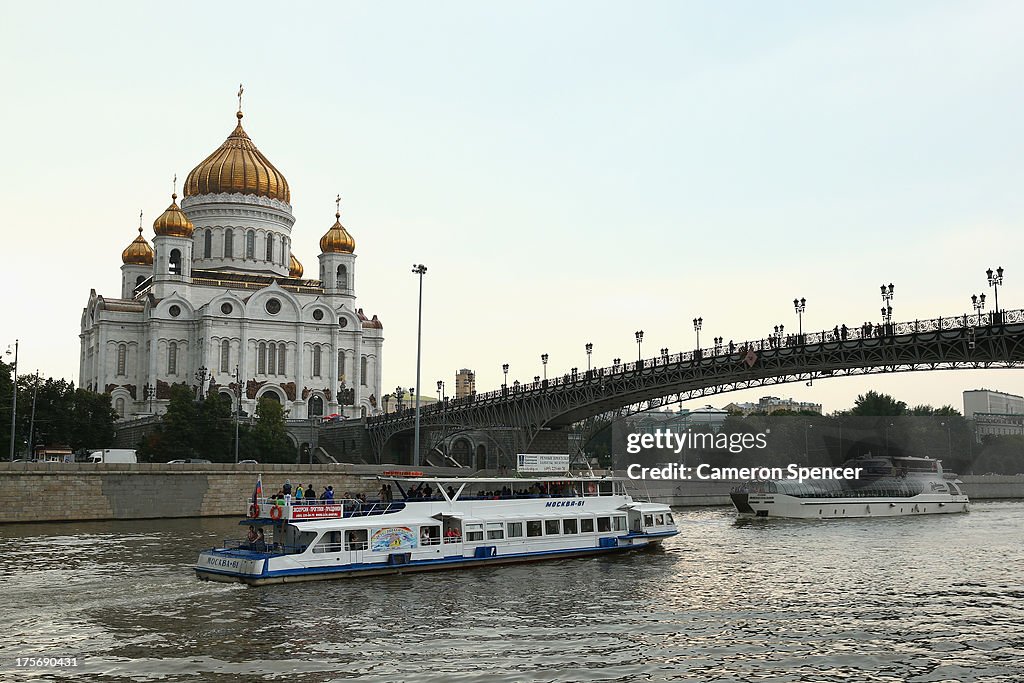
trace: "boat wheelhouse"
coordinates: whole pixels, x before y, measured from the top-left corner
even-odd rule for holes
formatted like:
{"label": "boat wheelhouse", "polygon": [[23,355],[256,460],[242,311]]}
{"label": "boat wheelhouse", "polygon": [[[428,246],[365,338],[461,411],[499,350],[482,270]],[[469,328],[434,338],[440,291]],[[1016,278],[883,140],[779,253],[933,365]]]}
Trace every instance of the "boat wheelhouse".
{"label": "boat wheelhouse", "polygon": [[669,506],[634,500],[625,487],[625,480],[611,477],[469,478],[413,477],[377,477],[398,489],[395,499],[366,502],[358,500],[315,501],[305,505],[293,500],[255,499],[243,524],[271,531],[263,540],[225,541],[222,547],[201,552],[194,570],[200,579],[241,582],[253,585],[489,565],[595,555],[649,548],[678,533]]}
{"label": "boat wheelhouse", "polygon": [[880,457],[864,456],[844,462],[843,468],[861,469],[861,476],[857,479],[775,480],[746,482],[732,490],[731,499],[740,516],[822,519],[865,517],[890,517],[968,512],[969,499],[956,475],[943,472],[940,460],[924,457]]}

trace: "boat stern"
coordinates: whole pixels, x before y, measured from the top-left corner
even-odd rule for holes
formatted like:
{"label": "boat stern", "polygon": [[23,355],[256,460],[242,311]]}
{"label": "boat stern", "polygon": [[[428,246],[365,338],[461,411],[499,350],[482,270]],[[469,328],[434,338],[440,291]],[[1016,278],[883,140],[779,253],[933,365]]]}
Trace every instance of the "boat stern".
{"label": "boat stern", "polygon": [[212,549],[200,553],[195,568],[196,575],[199,579],[225,582],[233,582],[254,583],[265,573],[266,569],[267,558],[255,552],[249,553],[240,551],[221,549]]}

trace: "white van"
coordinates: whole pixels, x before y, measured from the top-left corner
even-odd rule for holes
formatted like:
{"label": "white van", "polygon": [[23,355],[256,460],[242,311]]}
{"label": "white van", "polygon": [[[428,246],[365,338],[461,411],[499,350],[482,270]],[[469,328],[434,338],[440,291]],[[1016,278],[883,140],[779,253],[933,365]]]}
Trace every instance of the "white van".
{"label": "white van", "polygon": [[138,463],[136,450],[132,449],[105,449],[92,452],[89,457],[89,462],[96,463]]}

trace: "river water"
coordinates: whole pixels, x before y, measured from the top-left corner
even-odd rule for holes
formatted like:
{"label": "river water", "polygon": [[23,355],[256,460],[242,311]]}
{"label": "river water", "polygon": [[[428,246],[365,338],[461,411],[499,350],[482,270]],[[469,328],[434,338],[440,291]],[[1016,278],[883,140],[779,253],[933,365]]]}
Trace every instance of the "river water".
{"label": "river water", "polygon": [[[656,552],[515,566],[250,588],[196,581],[191,569],[199,550],[239,534],[237,520],[217,519],[15,525],[0,526],[5,553],[0,558],[0,680],[193,681],[498,681],[654,681],[863,682],[1024,681],[1024,502],[981,502],[968,514],[896,519],[810,521],[755,520],[739,524],[730,508],[678,509],[681,534]],[[76,656],[77,667],[17,667],[17,657]]]}

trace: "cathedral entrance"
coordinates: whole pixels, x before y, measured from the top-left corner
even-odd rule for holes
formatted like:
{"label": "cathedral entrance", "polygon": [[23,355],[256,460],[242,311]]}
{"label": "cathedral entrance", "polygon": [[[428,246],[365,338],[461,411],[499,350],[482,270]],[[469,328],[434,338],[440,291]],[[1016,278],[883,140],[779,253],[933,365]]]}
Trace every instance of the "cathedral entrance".
{"label": "cathedral entrance", "polygon": [[308,417],[321,417],[324,413],[324,404],[323,399],[319,396],[313,395],[308,402]]}

